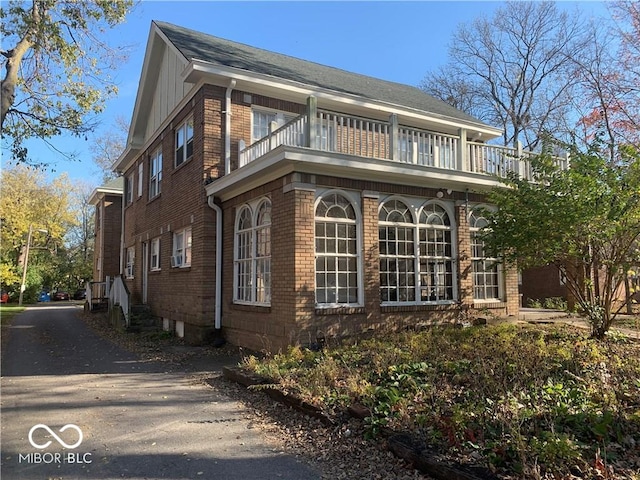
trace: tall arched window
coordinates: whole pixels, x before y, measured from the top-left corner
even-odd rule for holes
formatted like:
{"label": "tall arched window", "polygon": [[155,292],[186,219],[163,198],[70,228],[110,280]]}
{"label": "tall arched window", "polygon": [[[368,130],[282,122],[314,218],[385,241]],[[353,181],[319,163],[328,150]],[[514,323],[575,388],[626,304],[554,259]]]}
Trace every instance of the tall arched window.
{"label": "tall arched window", "polygon": [[380,288],[381,304],[408,303],[449,303],[456,299],[455,272],[455,263],[453,257],[453,230],[449,214],[443,205],[433,202],[426,203],[421,209],[418,199],[402,199],[390,198],[381,204],[379,214]]}
{"label": "tall arched window", "polygon": [[345,195],[337,192],[331,192],[322,196],[317,202],[315,212],[315,244],[316,266],[316,303],[321,306],[356,305],[360,303],[359,287],[360,279],[360,262],[358,244],[358,218],[355,208]]}
{"label": "tall arched window", "polygon": [[241,206],[238,210],[235,227],[234,264],[234,301],[240,303],[246,303],[264,305],[269,305],[271,290],[270,285],[271,277],[270,264],[271,256],[270,239],[271,215],[271,204],[267,198]]}
{"label": "tall arched window", "polygon": [[498,259],[493,257],[487,257],[486,255],[484,242],[481,237],[481,230],[488,226],[489,222],[484,216],[481,209],[477,208],[471,212],[469,221],[471,240],[471,250],[472,274],[474,299],[479,300],[500,300],[502,296],[501,275]]}
{"label": "tall arched window", "polygon": [[454,272],[454,261],[452,251],[452,230],[450,217],[446,210],[440,205],[436,203],[427,203],[421,211],[418,224],[419,248],[420,300],[430,302],[450,301],[455,299]]}
{"label": "tall arched window", "polygon": [[410,208],[402,201],[393,199],[382,204],[379,213],[379,239],[380,261],[380,290],[381,302],[414,302],[416,298],[416,274],[415,223]]}

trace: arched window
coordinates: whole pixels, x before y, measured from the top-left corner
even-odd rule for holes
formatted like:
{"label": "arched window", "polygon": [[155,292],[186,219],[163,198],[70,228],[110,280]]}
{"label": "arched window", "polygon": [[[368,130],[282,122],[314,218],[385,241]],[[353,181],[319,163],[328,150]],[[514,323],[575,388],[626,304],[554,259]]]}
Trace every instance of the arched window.
{"label": "arched window", "polygon": [[440,203],[430,202],[420,209],[417,200],[390,198],[382,203],[379,210],[380,291],[381,304],[406,303],[449,303],[456,299],[455,274],[455,264],[453,259],[452,228],[450,214]]}
{"label": "arched window", "polygon": [[416,298],[416,278],[415,223],[410,209],[403,201],[393,199],[382,204],[379,213],[379,239],[380,261],[380,290],[381,302],[414,302]]}
{"label": "arched window", "polygon": [[270,245],[271,211],[271,203],[267,198],[241,206],[238,210],[235,227],[234,264],[234,301],[240,303],[246,303],[264,305],[269,305],[271,291],[270,287],[271,273],[270,269],[271,251]]}
{"label": "arched window", "polygon": [[322,196],[317,202],[315,212],[315,244],[316,266],[316,302],[318,306],[359,305],[360,301],[359,287],[360,281],[360,265],[358,231],[358,218],[355,208],[343,193],[331,192]]}
{"label": "arched window", "polygon": [[454,274],[454,263],[452,251],[452,229],[450,217],[446,210],[437,203],[432,202],[426,204],[420,213],[418,225],[419,251],[420,300],[426,302],[451,301],[455,299]]}
{"label": "arched window", "polygon": [[489,225],[488,221],[485,217],[482,209],[478,208],[471,211],[469,222],[471,239],[471,253],[472,269],[473,291],[475,300],[500,300],[502,296],[502,282],[498,259],[493,257],[487,257],[484,242],[481,237],[481,231]]}

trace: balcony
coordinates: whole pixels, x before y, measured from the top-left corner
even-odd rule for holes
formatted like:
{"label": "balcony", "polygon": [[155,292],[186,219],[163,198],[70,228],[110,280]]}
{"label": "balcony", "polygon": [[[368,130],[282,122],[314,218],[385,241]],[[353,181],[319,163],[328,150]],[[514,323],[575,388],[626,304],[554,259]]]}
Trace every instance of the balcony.
{"label": "balcony", "polygon": [[[504,177],[511,172],[517,173],[520,177],[528,180],[532,179],[530,159],[535,153],[514,148],[469,141],[464,130],[460,130],[460,135],[448,135],[399,125],[396,115],[391,115],[388,121],[369,119],[318,109],[311,103],[306,112],[277,129],[273,123],[271,133],[245,148],[240,146],[238,170],[281,146],[305,148],[315,151],[381,160],[446,172],[464,172],[483,176]],[[567,158],[554,158],[561,169],[567,169],[570,162]]]}

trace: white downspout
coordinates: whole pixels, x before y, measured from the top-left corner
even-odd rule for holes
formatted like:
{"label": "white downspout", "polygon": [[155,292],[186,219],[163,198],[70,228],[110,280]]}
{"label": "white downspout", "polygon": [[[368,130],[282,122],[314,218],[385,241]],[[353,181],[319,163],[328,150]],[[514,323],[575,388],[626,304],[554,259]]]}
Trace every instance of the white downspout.
{"label": "white downspout", "polygon": [[215,327],[218,331],[221,327],[221,310],[222,306],[221,297],[222,286],[221,282],[222,272],[222,210],[214,201],[214,196],[208,196],[208,205],[216,212],[216,260],[215,283]]}
{"label": "white downspout", "polygon": [[[221,327],[221,320],[222,298],[221,300],[222,286],[222,210],[215,202],[213,196],[208,196],[208,205],[216,212],[216,261],[215,284],[215,310],[214,319],[215,329],[219,330]],[[231,170],[231,109],[232,105],[231,98],[231,94],[236,84],[236,79],[231,79],[225,93],[225,108],[223,113],[225,114],[225,153],[224,159],[225,171],[225,175],[229,174]]]}
{"label": "white downspout", "polygon": [[228,175],[231,171],[231,98],[232,91],[235,87],[236,83],[236,79],[231,79],[226,90],[225,99],[225,112],[224,110],[225,118],[225,175]]}

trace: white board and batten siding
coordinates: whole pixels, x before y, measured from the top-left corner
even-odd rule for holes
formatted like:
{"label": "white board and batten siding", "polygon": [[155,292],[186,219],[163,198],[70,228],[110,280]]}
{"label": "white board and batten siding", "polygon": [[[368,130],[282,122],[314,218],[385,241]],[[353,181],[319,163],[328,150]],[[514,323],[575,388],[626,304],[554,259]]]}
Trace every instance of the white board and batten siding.
{"label": "white board and batten siding", "polygon": [[180,102],[192,87],[192,85],[184,83],[180,74],[187,66],[187,62],[183,57],[179,56],[170,48],[164,48],[160,67],[153,97],[149,110],[149,114],[146,125],[145,140],[146,140],[156,135],[157,130],[172,111]]}

